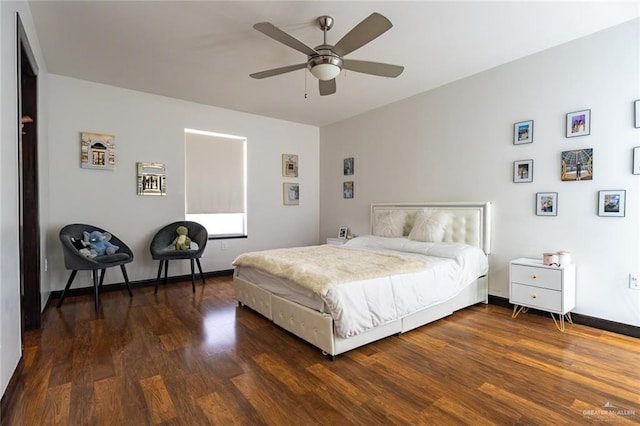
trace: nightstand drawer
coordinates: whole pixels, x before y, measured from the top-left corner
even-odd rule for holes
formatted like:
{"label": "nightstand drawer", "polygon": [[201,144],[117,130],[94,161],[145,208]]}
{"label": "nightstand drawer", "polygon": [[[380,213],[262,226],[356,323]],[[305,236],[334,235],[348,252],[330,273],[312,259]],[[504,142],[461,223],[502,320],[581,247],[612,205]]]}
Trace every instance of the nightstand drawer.
{"label": "nightstand drawer", "polygon": [[525,306],[547,311],[558,313],[562,311],[562,293],[558,291],[518,284],[513,282],[511,285],[510,302],[513,304]]}
{"label": "nightstand drawer", "polygon": [[562,290],[562,271],[553,269],[513,264],[511,266],[511,282],[538,287],[546,288],[559,291]]}

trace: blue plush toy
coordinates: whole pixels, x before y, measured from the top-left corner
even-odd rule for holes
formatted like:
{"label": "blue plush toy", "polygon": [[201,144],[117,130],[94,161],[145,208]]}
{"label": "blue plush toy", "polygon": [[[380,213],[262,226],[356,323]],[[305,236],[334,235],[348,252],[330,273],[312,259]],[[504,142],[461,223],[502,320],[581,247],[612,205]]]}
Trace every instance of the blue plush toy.
{"label": "blue plush toy", "polygon": [[99,256],[107,254],[114,254],[119,248],[119,247],[109,242],[111,238],[111,234],[107,232],[103,233],[97,231],[93,231],[89,233],[85,231],[83,233],[85,242],[88,242],[91,253],[95,253],[95,255]]}

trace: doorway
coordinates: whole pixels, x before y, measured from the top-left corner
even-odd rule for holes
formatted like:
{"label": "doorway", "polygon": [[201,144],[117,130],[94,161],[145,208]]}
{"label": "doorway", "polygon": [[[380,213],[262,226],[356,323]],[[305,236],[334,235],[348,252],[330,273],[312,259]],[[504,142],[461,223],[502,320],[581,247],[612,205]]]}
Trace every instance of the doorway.
{"label": "doorway", "polygon": [[40,229],[39,206],[38,169],[38,121],[37,98],[38,68],[24,28],[19,15],[17,15],[17,45],[18,58],[17,83],[18,93],[17,100],[19,120],[18,127],[18,149],[19,239],[19,249],[22,331],[40,328],[41,324],[40,254]]}

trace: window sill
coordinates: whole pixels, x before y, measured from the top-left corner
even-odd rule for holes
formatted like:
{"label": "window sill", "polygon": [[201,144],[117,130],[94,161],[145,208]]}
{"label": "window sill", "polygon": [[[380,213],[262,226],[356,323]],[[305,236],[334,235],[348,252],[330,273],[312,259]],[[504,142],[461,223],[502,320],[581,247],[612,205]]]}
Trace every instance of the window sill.
{"label": "window sill", "polygon": [[246,235],[228,234],[230,235],[210,235],[208,236],[208,240],[238,239],[245,239],[249,237]]}

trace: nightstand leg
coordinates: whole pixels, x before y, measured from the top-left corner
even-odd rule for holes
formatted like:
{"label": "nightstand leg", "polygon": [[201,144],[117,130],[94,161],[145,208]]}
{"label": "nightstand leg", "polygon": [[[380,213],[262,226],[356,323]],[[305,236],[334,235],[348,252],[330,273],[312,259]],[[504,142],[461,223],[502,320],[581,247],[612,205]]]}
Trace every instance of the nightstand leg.
{"label": "nightstand leg", "polygon": [[554,321],[555,324],[559,331],[564,332],[565,330],[565,317],[570,324],[573,324],[570,313],[564,314],[565,315],[560,314],[558,315],[558,319],[557,321],[553,313],[549,313]]}
{"label": "nightstand leg", "polygon": [[521,312],[526,313],[528,309],[528,307],[521,306],[517,305],[514,305],[513,313],[512,314],[512,318],[516,318],[519,314]]}

